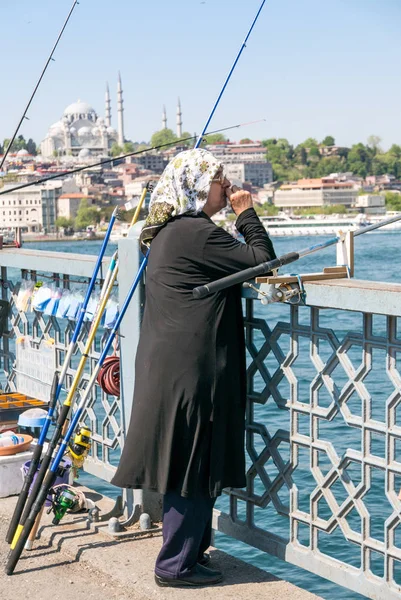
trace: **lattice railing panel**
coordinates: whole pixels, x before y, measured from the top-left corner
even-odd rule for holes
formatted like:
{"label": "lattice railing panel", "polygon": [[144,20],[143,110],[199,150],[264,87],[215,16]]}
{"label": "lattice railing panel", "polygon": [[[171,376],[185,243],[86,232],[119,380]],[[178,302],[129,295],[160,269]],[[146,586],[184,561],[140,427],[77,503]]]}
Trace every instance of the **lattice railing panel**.
{"label": "lattice railing panel", "polygon": [[[337,329],[327,328],[327,312],[316,308],[289,306],[289,322],[279,321],[272,325],[253,315],[253,300],[247,300],[246,325],[248,391],[246,445],[248,456],[247,486],[245,490],[229,490],[229,521],[220,518],[222,531],[374,598],[397,598],[401,592],[401,502],[399,495],[401,483],[401,329],[396,317],[347,312],[347,330],[339,319]],[[349,331],[348,322],[353,315],[354,330]]]}
{"label": "lattice railing panel", "polygon": [[[53,339],[56,352],[56,368],[60,372],[68,346],[75,328],[75,321],[48,316],[38,311],[18,311],[17,302],[18,291],[22,279],[15,276],[11,282],[7,277],[7,271],[3,266],[1,279],[2,299],[10,301],[10,312],[9,331],[0,337],[0,355],[2,363],[2,385],[5,391],[16,391],[15,354],[15,344],[17,337],[30,336],[38,344],[44,340]],[[121,436],[122,408],[120,398],[107,396],[97,384],[93,388],[82,420],[92,432],[92,445],[91,452],[85,463],[85,470],[109,481],[118,463],[121,446]],[[92,345],[84,373],[79,388],[80,392],[86,387],[91,371],[97,362],[108,331],[101,327]],[[78,342],[78,348],[71,361],[66,376],[65,387],[69,388],[76,373],[76,369],[84,349],[90,325],[87,321],[83,326]],[[61,399],[65,398],[65,392],[61,394]]]}

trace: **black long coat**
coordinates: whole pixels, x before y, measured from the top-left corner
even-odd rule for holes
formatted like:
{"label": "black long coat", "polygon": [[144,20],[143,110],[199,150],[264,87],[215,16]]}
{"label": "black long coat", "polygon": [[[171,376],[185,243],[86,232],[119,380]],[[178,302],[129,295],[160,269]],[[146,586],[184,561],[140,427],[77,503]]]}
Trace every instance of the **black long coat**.
{"label": "black long coat", "polygon": [[244,437],[246,390],[244,329],[239,285],[197,300],[192,297],[193,288],[275,257],[272,244],[253,208],[240,213],[235,226],[243,234],[246,244],[242,244],[212,222],[204,212],[194,216],[180,216],[169,221],[152,242],[146,277],[146,304],[136,359],[134,400],[130,425],[119,466],[111,483],[123,488],[145,488],[163,493],[172,489],[184,496],[196,495],[199,485],[199,472],[205,468],[205,440],[209,435],[207,463],[209,494],[214,498],[226,487],[243,487],[245,483],[245,462]]}

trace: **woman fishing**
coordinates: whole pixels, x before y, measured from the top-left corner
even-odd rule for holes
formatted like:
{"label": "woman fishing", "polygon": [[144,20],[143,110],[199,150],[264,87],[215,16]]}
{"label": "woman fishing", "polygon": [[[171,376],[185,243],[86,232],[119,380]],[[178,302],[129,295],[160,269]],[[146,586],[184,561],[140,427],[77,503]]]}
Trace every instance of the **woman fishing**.
{"label": "woman fishing", "polygon": [[[275,258],[273,246],[252,205],[252,196],[244,190],[234,191],[225,176],[223,166],[208,150],[196,149],[180,153],[169,163],[152,195],[149,214],[140,236],[141,249],[145,252],[151,247],[146,277],[146,302],[135,367],[135,388],[131,420],[119,466],[112,483],[123,488],[146,488],[163,494],[163,545],[156,561],[155,572],[156,584],[163,586],[203,586],[220,582],[223,574],[207,567],[210,557],[205,552],[210,545],[212,512],[215,501],[225,487],[244,487],[246,483],[244,442],[246,387],[245,344],[240,286],[229,288],[202,299],[193,298],[192,289],[241,270]],[[212,222],[211,217],[227,205],[228,200],[237,217],[236,228],[244,236],[245,245]]]}

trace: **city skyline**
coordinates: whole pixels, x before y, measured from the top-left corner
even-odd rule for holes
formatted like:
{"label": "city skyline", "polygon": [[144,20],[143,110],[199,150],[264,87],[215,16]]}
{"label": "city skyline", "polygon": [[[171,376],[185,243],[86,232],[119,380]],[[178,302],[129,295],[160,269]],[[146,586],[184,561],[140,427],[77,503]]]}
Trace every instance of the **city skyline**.
{"label": "city skyline", "polygon": [[[401,6],[394,0],[385,0],[378,6],[374,0],[332,0],[323,6],[316,0],[305,0],[301,6],[293,0],[285,4],[272,0],[267,3],[219,108],[211,124],[212,129],[261,118],[268,121],[229,133],[230,139],[283,137],[296,144],[311,136],[320,140],[332,134],[339,145],[349,146],[360,141],[364,143],[370,134],[381,136],[383,148],[401,142],[401,126],[398,107],[401,94],[401,83],[394,73],[401,56],[397,27],[401,13]],[[183,130],[200,132],[260,2],[256,0],[234,6],[227,0],[216,0],[204,3],[173,0],[167,4],[156,0],[151,15],[147,6],[134,6],[126,0],[122,0],[117,11],[104,0],[80,2],[55,54],[56,62],[51,64],[21,130],[24,135],[40,143],[65,106],[79,98],[94,106],[98,113],[103,113],[105,83],[115,82],[119,69],[124,81],[125,138],[135,141],[149,140],[153,132],[160,129],[160,109],[165,104],[170,127],[174,132],[177,97],[181,99],[184,116]],[[18,4],[8,3],[3,10],[3,46],[12,49],[3,62],[0,107],[0,138],[9,137],[15,128],[71,2],[63,0],[56,5],[48,0],[40,0],[35,4],[22,0]],[[178,24],[181,29],[178,36],[175,30]],[[113,99],[113,115],[117,114]]]}

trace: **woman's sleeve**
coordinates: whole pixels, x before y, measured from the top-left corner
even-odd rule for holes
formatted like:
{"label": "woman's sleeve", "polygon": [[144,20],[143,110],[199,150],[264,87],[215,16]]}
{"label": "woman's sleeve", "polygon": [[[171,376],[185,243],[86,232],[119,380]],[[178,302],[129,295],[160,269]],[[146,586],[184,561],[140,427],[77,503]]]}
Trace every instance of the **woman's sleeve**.
{"label": "woman's sleeve", "polygon": [[276,257],[272,243],[266,231],[252,207],[241,213],[236,222],[237,230],[244,236],[245,244],[236,240],[221,227],[215,227],[208,237],[204,247],[203,258],[205,267],[212,277],[217,279],[270,260]]}

